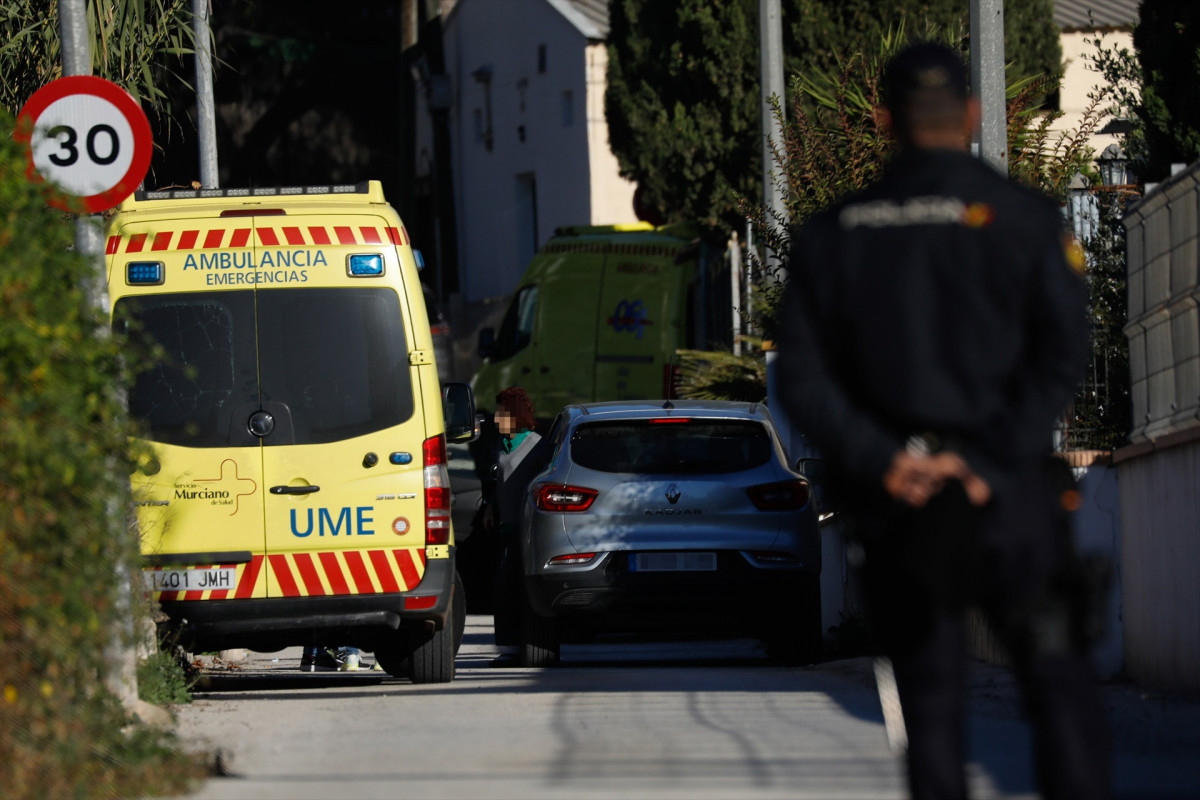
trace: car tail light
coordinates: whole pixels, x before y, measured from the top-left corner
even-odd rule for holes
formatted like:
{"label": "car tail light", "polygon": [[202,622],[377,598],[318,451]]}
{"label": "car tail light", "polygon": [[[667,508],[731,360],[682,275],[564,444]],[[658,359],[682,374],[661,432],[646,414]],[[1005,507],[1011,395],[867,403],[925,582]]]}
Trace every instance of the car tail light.
{"label": "car tail light", "polygon": [[549,565],[575,565],[587,563],[595,559],[596,553],[591,552],[585,553],[574,553],[555,556],[549,559]]}
{"label": "car tail light", "polygon": [[450,489],[444,435],[439,435],[425,440],[423,446],[426,546],[448,544],[450,535]]}
{"label": "car tail light", "polygon": [[748,488],[746,491],[754,505],[760,510],[769,511],[780,511],[801,509],[810,501],[810,488],[808,482],[801,480],[790,480],[781,482],[760,485]]}
{"label": "car tail light", "polygon": [[653,418],[647,421],[651,424],[687,423],[693,421],[689,418],[683,417],[668,417],[664,418]]}
{"label": "car tail light", "polygon": [[548,484],[538,487],[536,497],[536,506],[540,511],[561,512],[581,512],[586,510],[592,505],[598,494],[597,490],[583,487],[555,484]]}
{"label": "car tail light", "polygon": [[449,323],[434,323],[430,325],[431,335],[448,335],[451,333]]}

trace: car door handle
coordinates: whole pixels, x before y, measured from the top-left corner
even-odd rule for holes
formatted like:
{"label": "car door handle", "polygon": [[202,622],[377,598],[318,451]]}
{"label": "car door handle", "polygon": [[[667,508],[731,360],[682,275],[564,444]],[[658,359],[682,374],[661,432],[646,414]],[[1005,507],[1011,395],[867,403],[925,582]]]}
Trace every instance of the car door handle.
{"label": "car door handle", "polygon": [[270,493],[278,495],[288,494],[295,495],[300,495],[313,493],[320,491],[320,487],[315,485],[293,486],[282,485],[269,488]]}
{"label": "car door handle", "polygon": [[522,374],[527,374],[531,372],[531,368],[527,366],[523,366],[521,370]]}
{"label": "car door handle", "polygon": [[545,374],[549,373],[550,369],[550,368],[546,366],[542,366],[541,368],[540,366],[540,372],[541,374]]}

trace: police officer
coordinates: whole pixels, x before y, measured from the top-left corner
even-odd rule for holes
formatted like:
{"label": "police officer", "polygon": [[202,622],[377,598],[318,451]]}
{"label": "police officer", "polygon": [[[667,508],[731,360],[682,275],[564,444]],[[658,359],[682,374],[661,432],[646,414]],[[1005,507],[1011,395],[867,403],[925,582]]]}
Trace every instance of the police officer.
{"label": "police officer", "polygon": [[1038,780],[1046,798],[1106,798],[1109,791],[1105,719],[1082,641],[1061,590],[1070,555],[1066,515],[1058,505],[1059,490],[1046,465],[1054,425],[1082,376],[1088,349],[1082,262],[1062,230],[1054,203],[1007,180],[967,151],[978,113],[960,56],[943,46],[923,42],[900,52],[884,69],[880,121],[897,140],[898,150],[879,182],[793,231],[789,286],[780,318],[779,375],[786,415],[822,450],[865,549],[864,587],[878,644],[892,661],[908,740],[908,781],[913,798],[966,798],[964,724],[967,607],[979,606],[1012,657],[1025,692],[1035,736]]}

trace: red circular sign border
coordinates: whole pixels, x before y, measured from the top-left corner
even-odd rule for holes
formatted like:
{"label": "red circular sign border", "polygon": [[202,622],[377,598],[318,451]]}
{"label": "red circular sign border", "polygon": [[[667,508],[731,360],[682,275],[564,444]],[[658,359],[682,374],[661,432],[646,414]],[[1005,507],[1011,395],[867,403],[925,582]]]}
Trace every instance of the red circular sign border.
{"label": "red circular sign border", "polygon": [[90,196],[79,196],[57,193],[50,201],[55,207],[68,211],[77,212],[96,213],[114,207],[134,192],[147,173],[152,156],[152,134],[147,117],[137,101],[120,86],[104,79],[89,75],[60,77],[38,90],[26,102],[19,113],[14,134],[14,141],[27,145],[27,175],[36,182],[46,183],[46,179],[38,172],[33,162],[32,135],[38,118],[53,103],[71,95],[93,95],[110,102],[124,116],[132,131],[134,154],[129,170],[111,189]]}

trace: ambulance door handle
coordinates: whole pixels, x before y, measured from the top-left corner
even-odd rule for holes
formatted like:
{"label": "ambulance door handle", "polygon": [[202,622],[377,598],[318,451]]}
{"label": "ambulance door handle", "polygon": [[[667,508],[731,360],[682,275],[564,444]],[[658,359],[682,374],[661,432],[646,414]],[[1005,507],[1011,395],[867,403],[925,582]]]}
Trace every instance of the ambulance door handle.
{"label": "ambulance door handle", "polygon": [[270,493],[278,495],[288,494],[295,495],[300,495],[313,493],[320,491],[320,487],[315,485],[293,486],[282,485],[269,488]]}

